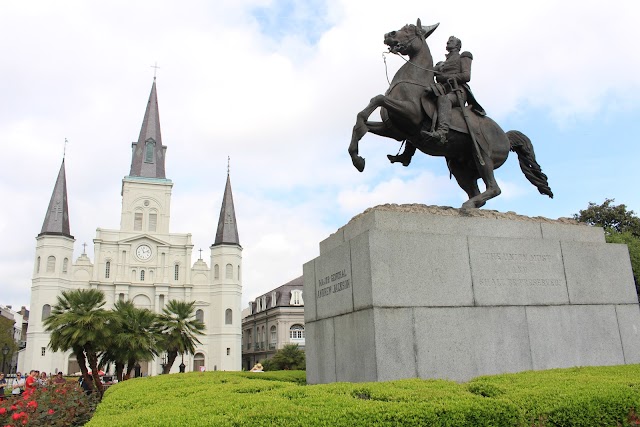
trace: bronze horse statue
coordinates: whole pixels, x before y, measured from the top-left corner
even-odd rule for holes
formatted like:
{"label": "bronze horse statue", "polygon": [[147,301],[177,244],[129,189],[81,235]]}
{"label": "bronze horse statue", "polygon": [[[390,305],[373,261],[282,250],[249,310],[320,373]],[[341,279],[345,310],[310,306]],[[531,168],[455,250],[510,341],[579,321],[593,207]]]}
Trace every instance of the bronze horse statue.
{"label": "bronze horse statue", "polygon": [[[536,161],[531,141],[519,131],[504,132],[491,118],[473,113],[470,106],[466,106],[468,124],[464,121],[461,108],[453,108],[451,128],[448,135],[448,141],[444,146],[432,138],[422,136],[420,130],[434,128],[437,114],[434,99],[430,98],[424,90],[434,82],[433,60],[426,39],[440,24],[424,27],[418,18],[417,25],[407,24],[399,30],[385,34],[384,42],[392,52],[408,56],[409,60],[397,71],[385,95],[378,95],[372,98],[368,106],[358,114],[348,151],[355,167],[362,173],[365,166],[364,158],[358,155],[360,139],[368,132],[399,141],[406,141],[408,153],[402,156],[388,156],[391,161],[401,161],[406,167],[415,148],[429,155],[445,157],[450,171],[470,199],[462,205],[462,209],[482,207],[487,201],[502,193],[492,172],[505,162],[510,150],[517,153],[521,169],[529,181],[538,188],[539,193],[554,197],[548,185],[547,178]],[[369,116],[380,106],[382,122],[369,121]],[[487,190],[480,192],[477,181],[481,178]],[[470,132],[474,132],[475,139],[471,137]]]}

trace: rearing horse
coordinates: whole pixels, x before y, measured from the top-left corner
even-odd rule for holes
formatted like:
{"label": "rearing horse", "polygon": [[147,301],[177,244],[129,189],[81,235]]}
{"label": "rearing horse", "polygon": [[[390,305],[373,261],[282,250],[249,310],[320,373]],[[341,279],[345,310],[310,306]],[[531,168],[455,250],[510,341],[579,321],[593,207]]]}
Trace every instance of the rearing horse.
{"label": "rearing horse", "polygon": [[[408,56],[409,60],[396,73],[385,95],[378,95],[371,99],[369,105],[358,114],[348,151],[355,167],[362,173],[365,166],[364,158],[358,155],[358,145],[361,138],[368,132],[381,136],[407,142],[403,163],[406,167],[415,148],[429,155],[445,157],[450,171],[470,199],[462,205],[462,209],[482,207],[488,200],[502,193],[492,172],[505,162],[510,150],[517,153],[521,169],[529,181],[538,188],[539,193],[553,197],[545,175],[536,161],[531,141],[519,131],[504,132],[493,120],[486,116],[481,117],[471,112],[470,107],[466,106],[472,129],[468,128],[463,120],[460,108],[453,108],[452,123],[446,144],[442,145],[432,138],[423,138],[419,132],[424,128],[434,128],[436,107],[433,100],[427,96],[425,89],[434,82],[433,60],[426,39],[440,24],[423,27],[419,18],[416,25],[409,24],[396,31],[385,34],[384,42],[392,52]],[[380,106],[382,122],[368,121],[369,116]],[[477,181],[481,177],[487,190],[480,192]],[[469,132],[475,132],[476,148]]]}

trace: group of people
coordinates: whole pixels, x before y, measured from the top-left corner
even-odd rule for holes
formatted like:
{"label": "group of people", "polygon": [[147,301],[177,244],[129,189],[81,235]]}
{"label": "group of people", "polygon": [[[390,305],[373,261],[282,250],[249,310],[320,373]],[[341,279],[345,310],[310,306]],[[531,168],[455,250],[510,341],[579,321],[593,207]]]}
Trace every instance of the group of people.
{"label": "group of people", "polygon": [[24,376],[18,371],[13,379],[6,380],[4,373],[0,373],[0,400],[5,400],[5,389],[11,390],[11,395],[14,397],[25,394],[30,395],[37,387],[45,387],[54,384],[62,384],[66,383],[66,379],[63,377],[63,373],[59,372],[53,377],[47,376],[46,372],[41,372],[37,370],[31,370],[28,375]]}

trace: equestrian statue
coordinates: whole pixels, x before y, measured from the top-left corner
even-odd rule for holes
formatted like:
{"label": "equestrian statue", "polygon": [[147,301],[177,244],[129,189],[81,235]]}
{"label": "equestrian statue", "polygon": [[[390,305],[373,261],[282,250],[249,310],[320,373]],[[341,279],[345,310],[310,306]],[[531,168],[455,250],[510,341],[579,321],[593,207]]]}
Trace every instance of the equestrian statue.
{"label": "equestrian statue", "polygon": [[[539,192],[554,198],[546,177],[537,163],[531,141],[519,131],[504,132],[485,112],[473,95],[469,86],[473,56],[468,52],[461,52],[461,41],[455,37],[450,37],[446,46],[448,53],[445,61],[434,64],[426,39],[440,24],[423,27],[419,18],[416,25],[409,24],[396,31],[385,34],[384,41],[391,53],[408,56],[408,61],[398,70],[385,94],[373,97],[368,106],[358,114],[348,151],[355,167],[362,173],[365,166],[365,159],[358,155],[360,140],[367,132],[405,142],[405,151],[400,154],[387,156],[391,162],[408,166],[417,149],[428,155],[445,157],[449,170],[470,199],[462,205],[462,209],[481,208],[487,201],[502,193],[492,172],[505,162],[510,150],[518,155],[521,170],[529,181],[538,188]],[[369,116],[380,106],[381,122],[369,121]],[[486,190],[481,193],[477,182],[479,178],[483,180]]]}

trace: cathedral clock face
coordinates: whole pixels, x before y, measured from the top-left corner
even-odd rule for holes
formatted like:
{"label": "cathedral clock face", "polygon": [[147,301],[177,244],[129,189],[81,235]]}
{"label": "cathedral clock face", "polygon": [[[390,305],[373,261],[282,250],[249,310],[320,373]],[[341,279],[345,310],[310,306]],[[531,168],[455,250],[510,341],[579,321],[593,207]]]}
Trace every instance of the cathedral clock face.
{"label": "cathedral clock face", "polygon": [[141,260],[147,260],[151,257],[152,253],[152,252],[151,248],[147,245],[144,244],[139,246],[136,250],[136,256]]}

